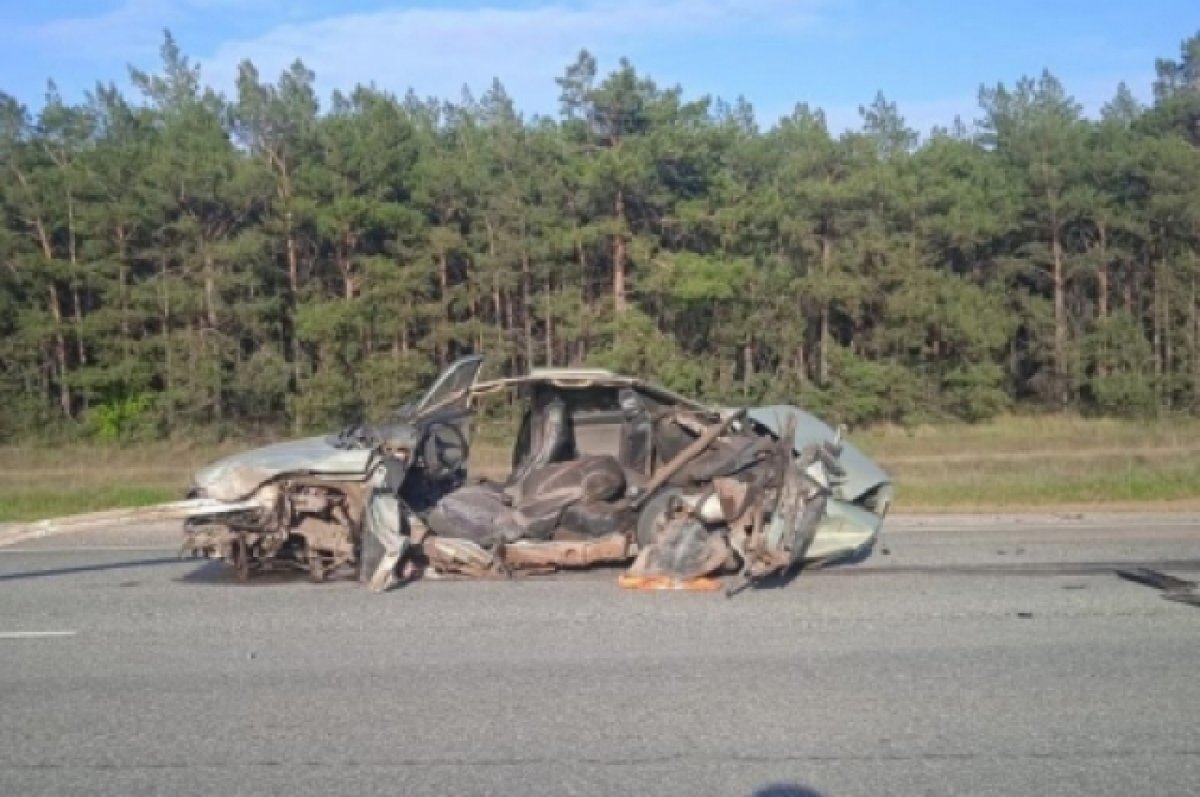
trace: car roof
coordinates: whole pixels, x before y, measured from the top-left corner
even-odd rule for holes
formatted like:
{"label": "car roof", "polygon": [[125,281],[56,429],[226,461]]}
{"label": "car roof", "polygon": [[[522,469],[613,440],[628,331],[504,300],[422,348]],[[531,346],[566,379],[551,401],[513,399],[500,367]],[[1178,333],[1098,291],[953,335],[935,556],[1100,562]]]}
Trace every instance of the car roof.
{"label": "car roof", "polygon": [[619,375],[607,369],[583,368],[534,368],[527,374],[477,382],[474,387],[478,391],[486,391],[505,386],[543,383],[563,387],[617,386],[639,386],[644,383],[637,378]]}
{"label": "car roof", "polygon": [[545,379],[545,380],[566,379],[632,380],[632,377],[622,377],[608,369],[592,368],[560,367],[532,368],[525,378],[532,380]]}
{"label": "car roof", "polygon": [[707,408],[703,403],[635,377],[618,374],[608,369],[590,368],[563,367],[559,368],[534,368],[524,375],[476,382],[472,389],[472,393],[485,394],[501,390],[508,387],[542,384],[569,389],[579,389],[591,387],[630,387],[671,402],[699,408]]}

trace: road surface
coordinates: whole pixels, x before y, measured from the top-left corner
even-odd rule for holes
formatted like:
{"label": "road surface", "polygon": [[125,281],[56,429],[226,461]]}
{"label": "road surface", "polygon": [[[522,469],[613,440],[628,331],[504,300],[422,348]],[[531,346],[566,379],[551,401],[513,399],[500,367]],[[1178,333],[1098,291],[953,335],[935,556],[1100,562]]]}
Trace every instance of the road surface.
{"label": "road surface", "polygon": [[240,586],[218,564],[176,559],[170,529],[119,529],[0,549],[0,794],[383,794],[922,795],[926,794],[1191,795],[1200,783],[1200,611],[1113,576],[1118,563],[1147,564],[1186,578],[1200,578],[1200,516],[1088,516],[1011,518],[895,518],[875,556],[862,565],[807,574],[786,586],[726,598],[706,593],[627,593],[615,588],[616,570],[503,583],[425,582],[379,597],[348,583],[310,584],[302,578],[276,577]]}

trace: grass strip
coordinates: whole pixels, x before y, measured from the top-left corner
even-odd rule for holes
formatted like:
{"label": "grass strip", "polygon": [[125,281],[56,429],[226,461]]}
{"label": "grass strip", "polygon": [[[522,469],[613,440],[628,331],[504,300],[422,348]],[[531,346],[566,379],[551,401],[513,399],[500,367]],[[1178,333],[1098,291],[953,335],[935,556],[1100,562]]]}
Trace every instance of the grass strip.
{"label": "grass strip", "polygon": [[[896,485],[895,511],[982,511],[1060,508],[1200,508],[1200,419],[1182,419],[1151,423],[1060,416],[1006,417],[987,424],[875,428],[852,433],[851,438],[888,468]],[[105,509],[143,506],[182,498],[193,471],[212,460],[257,445],[252,442],[229,441],[218,445],[152,444],[122,448],[81,445],[61,447],[0,447],[0,521],[23,521]],[[471,475],[502,479],[510,467],[511,453],[494,429],[482,429],[471,455]]]}

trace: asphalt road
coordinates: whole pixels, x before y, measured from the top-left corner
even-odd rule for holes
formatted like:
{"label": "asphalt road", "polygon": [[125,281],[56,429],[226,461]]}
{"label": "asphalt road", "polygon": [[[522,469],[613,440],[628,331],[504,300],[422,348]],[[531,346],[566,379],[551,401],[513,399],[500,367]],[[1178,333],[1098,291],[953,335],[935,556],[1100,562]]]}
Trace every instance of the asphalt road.
{"label": "asphalt road", "polygon": [[1154,590],[1121,581],[1110,572],[1119,563],[1151,564],[1183,577],[1200,578],[1200,517],[1090,516],[1065,518],[897,518],[876,555],[862,565],[805,575],[783,588],[750,592],[730,600],[708,593],[622,593],[613,570],[504,583],[424,582],[381,597],[346,583],[319,585],[281,576],[239,586],[218,565],[175,560],[172,535],[153,530],[121,530],[0,550],[0,794],[496,794],[829,795],[1192,795],[1200,781],[1200,609],[1165,601]]}

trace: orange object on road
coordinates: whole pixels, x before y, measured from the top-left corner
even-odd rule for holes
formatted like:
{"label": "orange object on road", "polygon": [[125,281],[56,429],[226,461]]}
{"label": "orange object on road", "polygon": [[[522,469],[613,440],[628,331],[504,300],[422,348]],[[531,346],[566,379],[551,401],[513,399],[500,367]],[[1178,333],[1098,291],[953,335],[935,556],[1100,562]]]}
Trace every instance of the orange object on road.
{"label": "orange object on road", "polygon": [[702,577],[690,579],[679,579],[667,576],[647,576],[621,575],[618,580],[618,586],[623,589],[650,591],[675,590],[682,591],[715,591],[721,588],[721,582],[716,579]]}

